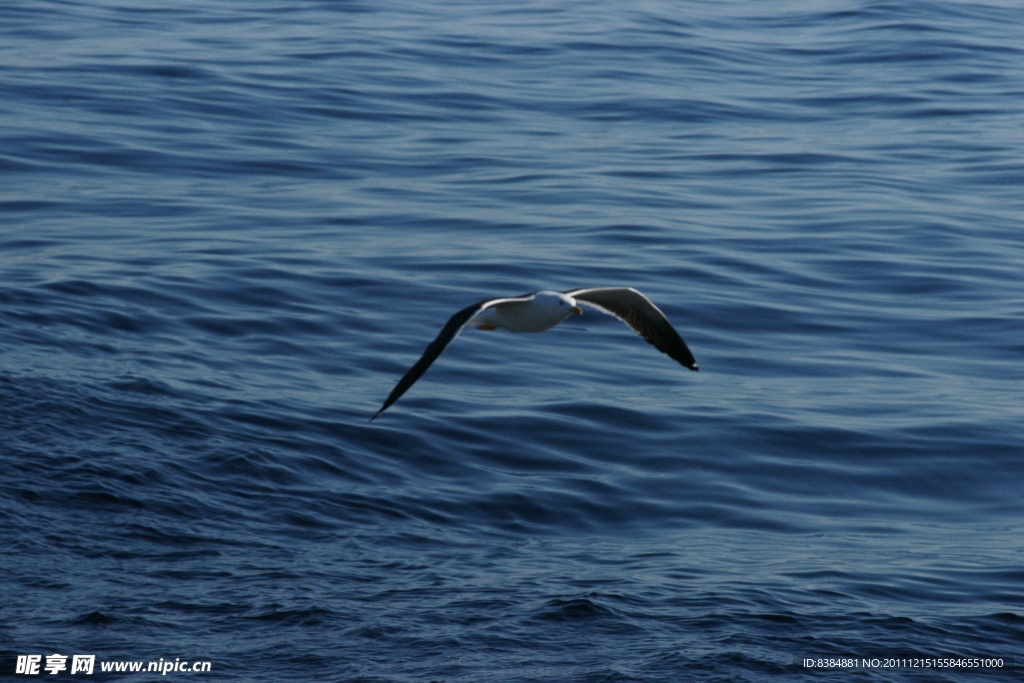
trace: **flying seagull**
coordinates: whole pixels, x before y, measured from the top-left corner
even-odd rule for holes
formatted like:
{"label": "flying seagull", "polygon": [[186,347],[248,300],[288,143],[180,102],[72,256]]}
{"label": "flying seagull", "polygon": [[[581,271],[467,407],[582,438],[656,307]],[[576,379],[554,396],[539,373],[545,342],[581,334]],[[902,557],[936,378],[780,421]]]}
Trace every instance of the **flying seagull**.
{"label": "flying seagull", "polygon": [[428,345],[421,357],[402,377],[377,412],[370,419],[375,419],[402,396],[424,373],[468,323],[482,330],[503,329],[514,332],[541,332],[552,328],[574,314],[582,314],[583,310],[576,304],[587,305],[618,318],[658,349],[690,370],[697,371],[698,366],[691,352],[661,310],[639,291],[629,287],[597,287],[570,290],[565,292],[539,291],[513,297],[487,299],[466,307],[452,316],[432,343]]}

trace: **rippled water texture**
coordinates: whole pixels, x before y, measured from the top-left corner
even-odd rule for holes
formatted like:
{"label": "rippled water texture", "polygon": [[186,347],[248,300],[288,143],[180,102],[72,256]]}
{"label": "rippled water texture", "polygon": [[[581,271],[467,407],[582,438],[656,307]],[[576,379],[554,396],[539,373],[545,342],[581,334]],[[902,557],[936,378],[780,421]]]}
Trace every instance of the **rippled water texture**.
{"label": "rippled water texture", "polygon": [[[210,661],[210,674],[169,673],[166,680],[503,681],[1018,680],[1024,665],[1024,370],[1024,193],[1024,13],[1014,2],[472,3],[15,1],[0,4],[0,577],[0,667],[14,676],[20,655],[96,654],[95,680],[154,680],[99,671],[101,661]],[[467,330],[401,400],[370,424],[386,395],[454,311],[486,297],[600,285],[633,285],[660,305],[693,350],[702,371],[685,371],[610,317],[591,311],[539,336]],[[1002,658],[1003,669],[857,667],[828,671],[804,666],[809,658]]]}

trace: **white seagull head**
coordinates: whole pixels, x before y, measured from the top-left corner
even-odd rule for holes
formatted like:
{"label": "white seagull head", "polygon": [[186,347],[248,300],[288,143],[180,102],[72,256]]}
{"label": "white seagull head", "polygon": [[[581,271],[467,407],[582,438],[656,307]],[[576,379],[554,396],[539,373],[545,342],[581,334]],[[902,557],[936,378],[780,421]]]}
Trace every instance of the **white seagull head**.
{"label": "white seagull head", "polygon": [[583,310],[578,306],[576,300],[572,297],[560,292],[548,291],[539,291],[534,296],[534,305],[538,310],[548,314],[552,319],[556,319],[560,322],[568,318],[573,314],[582,314]]}

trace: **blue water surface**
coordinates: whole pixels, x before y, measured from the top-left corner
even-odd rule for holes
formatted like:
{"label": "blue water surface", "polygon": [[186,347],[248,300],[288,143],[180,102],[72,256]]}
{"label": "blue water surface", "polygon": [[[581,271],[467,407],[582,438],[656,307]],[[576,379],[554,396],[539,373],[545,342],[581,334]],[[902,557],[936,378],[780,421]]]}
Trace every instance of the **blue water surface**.
{"label": "blue water surface", "polygon": [[[26,655],[95,654],[94,680],[155,681],[154,674],[104,673],[103,661],[210,661],[209,673],[172,672],[158,679],[494,682],[1019,680],[1024,666],[1024,13],[1016,2],[518,2],[514,4],[453,2],[15,0],[0,4],[0,387],[0,672],[26,680],[87,678],[81,674],[18,674]],[[454,311],[486,297],[601,285],[636,286],[666,311],[702,368],[688,373],[610,317],[591,311],[539,336],[467,330],[399,402],[370,424],[386,395]]]}

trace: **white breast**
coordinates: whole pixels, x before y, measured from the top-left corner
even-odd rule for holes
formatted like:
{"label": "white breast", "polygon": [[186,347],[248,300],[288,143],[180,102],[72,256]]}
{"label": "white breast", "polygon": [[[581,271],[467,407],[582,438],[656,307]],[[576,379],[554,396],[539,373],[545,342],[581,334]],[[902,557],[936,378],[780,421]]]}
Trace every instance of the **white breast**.
{"label": "white breast", "polygon": [[571,302],[560,294],[541,292],[529,301],[513,301],[501,303],[489,308],[473,319],[472,323],[485,323],[514,332],[541,332],[556,326],[574,313]]}

